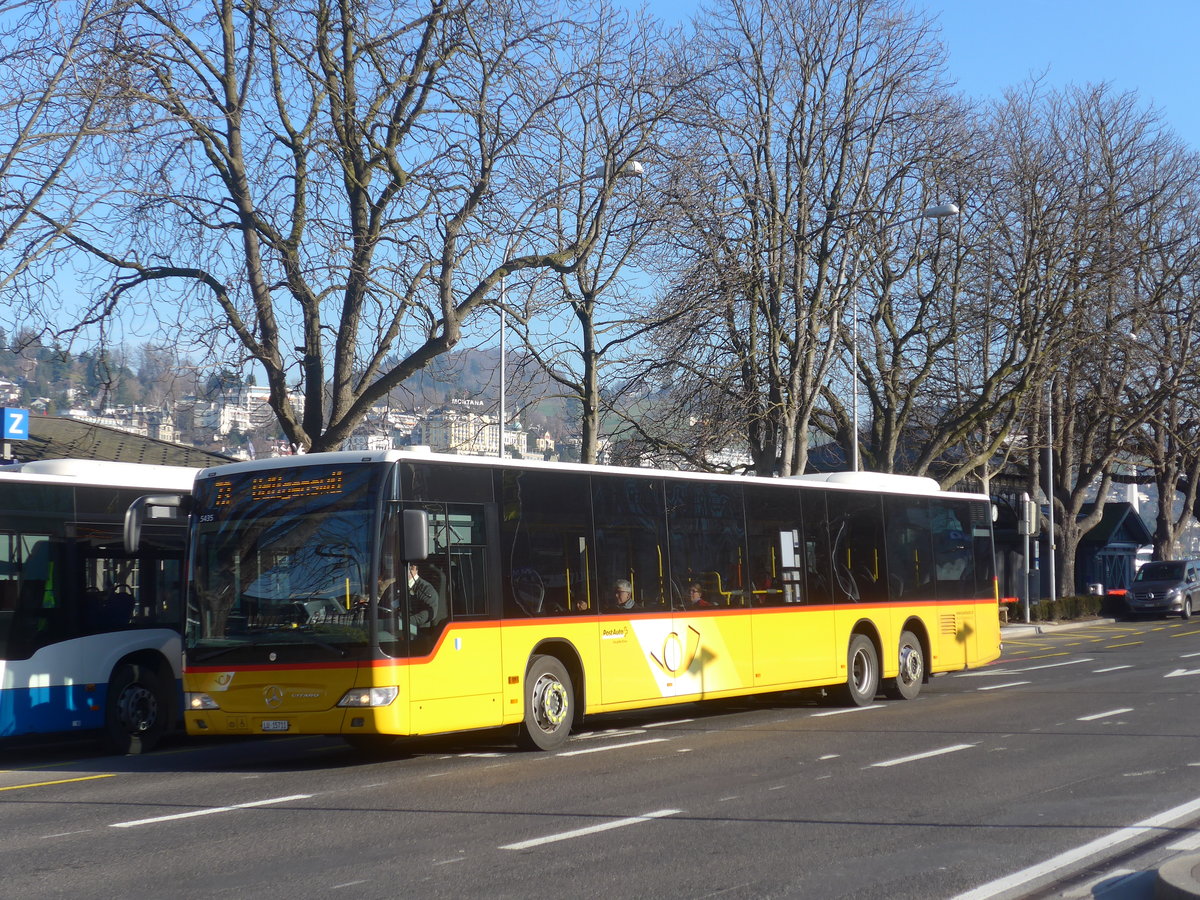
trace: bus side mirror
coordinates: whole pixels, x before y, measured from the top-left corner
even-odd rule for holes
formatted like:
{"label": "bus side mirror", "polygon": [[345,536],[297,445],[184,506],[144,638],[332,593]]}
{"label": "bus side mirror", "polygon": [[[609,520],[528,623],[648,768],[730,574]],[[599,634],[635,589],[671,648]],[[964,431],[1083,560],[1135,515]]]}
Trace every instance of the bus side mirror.
{"label": "bus side mirror", "polygon": [[428,543],[429,519],[426,510],[414,509],[404,509],[402,516],[402,559],[408,562],[424,561],[429,556]]}
{"label": "bus side mirror", "polygon": [[132,555],[137,554],[140,544],[140,537],[142,526],[147,518],[177,518],[179,509],[183,506],[184,499],[182,495],[143,495],[132,502],[125,513],[123,533],[124,547],[127,554]]}

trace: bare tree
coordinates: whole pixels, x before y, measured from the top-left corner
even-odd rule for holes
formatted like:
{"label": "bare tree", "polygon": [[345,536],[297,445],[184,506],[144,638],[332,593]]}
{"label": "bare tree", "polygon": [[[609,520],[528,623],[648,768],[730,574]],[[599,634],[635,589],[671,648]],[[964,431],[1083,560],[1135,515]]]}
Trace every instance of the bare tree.
{"label": "bare tree", "polygon": [[1043,260],[1020,271],[1048,292],[1046,379],[1044,415],[1052,424],[1047,440],[1053,454],[1053,481],[1044,467],[1039,478],[1044,492],[1054,505],[1057,553],[1063,590],[1074,590],[1076,552],[1082,537],[1098,523],[1118,466],[1134,457],[1138,438],[1174,389],[1174,384],[1148,377],[1138,343],[1129,336],[1177,287],[1181,274],[1168,260],[1184,261],[1189,255],[1168,254],[1182,237],[1162,225],[1177,213],[1194,180],[1193,167],[1178,140],[1163,129],[1154,113],[1141,107],[1133,94],[1117,94],[1103,85],[1051,93],[1033,108],[1042,127],[1039,145],[1041,189],[1062,199],[1061,208],[1037,207],[1058,224],[1056,238]]}
{"label": "bare tree", "polygon": [[[66,4],[41,0],[16,5],[0,18],[0,115],[5,123],[5,139],[0,148],[0,294],[5,323],[28,339],[42,337],[50,328],[32,327],[40,321],[53,321],[40,315],[40,304],[54,305],[65,286],[55,279],[55,269],[60,263],[54,255],[62,228],[77,220],[96,198],[88,193],[70,191],[80,173],[75,166],[82,146],[121,127],[97,101],[69,102],[68,97],[93,92],[110,77],[98,61],[90,40],[104,6],[97,0]],[[54,224],[38,217],[37,211],[53,210]],[[72,201],[64,205],[62,187]]]}
{"label": "bare tree", "polygon": [[677,206],[688,223],[678,243],[680,279],[673,293],[688,291],[708,312],[688,359],[704,362],[677,371],[675,399],[684,408],[699,396],[724,397],[724,404],[709,412],[707,427],[717,434],[730,430],[710,420],[720,416],[736,422],[758,473],[798,473],[807,467],[809,433],[824,389],[838,367],[842,325],[852,294],[848,264],[855,253],[853,224],[880,206],[879,182],[905,175],[905,164],[891,156],[888,135],[917,132],[929,125],[927,97],[939,91],[938,43],[927,22],[891,0],[794,0],[782,3],[728,0],[706,11],[695,50],[712,74],[696,89],[690,125],[678,145]]}
{"label": "bare tree", "polygon": [[[876,240],[866,243],[868,276],[859,294],[867,300],[857,376],[866,391],[869,418],[863,453],[869,469],[935,476],[948,488],[971,474],[986,484],[992,471],[1012,452],[1028,419],[1026,399],[1042,379],[1040,366],[1045,352],[1043,294],[1012,271],[1022,245],[1031,252],[1045,252],[1054,237],[1025,231],[1013,207],[1019,202],[1036,203],[1042,198],[1022,195],[1022,177],[1000,162],[1007,158],[1022,163],[1021,138],[998,133],[992,120],[946,103],[936,131],[901,152],[919,163],[926,185],[935,185],[941,196],[960,198],[961,214],[933,229],[917,228],[924,220],[876,232]],[[929,201],[900,182],[886,192],[896,222],[901,211]],[[828,396],[834,419],[845,427],[846,416],[835,395]]]}
{"label": "bare tree", "polygon": [[[677,55],[678,36],[666,33],[661,24],[643,15],[633,17],[601,3],[595,43],[578,47],[593,59],[576,63],[598,73],[590,87],[573,95],[570,112],[561,119],[559,159],[576,183],[568,192],[553,188],[534,201],[534,205],[554,199],[554,215],[545,219],[552,232],[527,231],[523,241],[587,246],[570,268],[559,268],[553,277],[528,279],[510,294],[524,299],[507,310],[528,363],[555,386],[557,395],[578,406],[582,462],[597,462],[601,429],[602,384],[611,386],[612,355],[654,329],[660,318],[649,315],[634,282],[646,277],[638,268],[638,256],[657,224],[653,201],[655,170],[661,170],[658,136],[676,114],[687,72]],[[622,183],[599,219],[591,210],[596,181],[613,170]],[[594,241],[583,237],[599,225]]]}
{"label": "bare tree", "polygon": [[[1163,385],[1170,387],[1136,435],[1129,468],[1138,474],[1125,473],[1121,480],[1155,484],[1158,500],[1154,515],[1154,554],[1157,559],[1176,559],[1180,539],[1195,520],[1200,496],[1200,407],[1195,399],[1200,383],[1200,308],[1197,304],[1200,226],[1195,199],[1200,183],[1200,159],[1193,153],[1172,155],[1162,162],[1190,173],[1191,186],[1171,203],[1170,214],[1153,217],[1148,224],[1152,231],[1146,259],[1138,274],[1136,306],[1129,319],[1130,334],[1122,346],[1136,367],[1128,391],[1130,405],[1137,409]],[[1149,479],[1140,473],[1149,470]]]}
{"label": "bare tree", "polygon": [[[137,301],[178,311],[173,327],[200,336],[211,358],[264,369],[272,407],[289,442],[313,450],[337,448],[376,401],[462,339],[463,324],[513,268],[569,267],[597,235],[593,226],[569,244],[530,249],[514,260],[497,259],[493,251],[533,171],[552,171],[557,120],[573,95],[588,88],[593,73],[551,65],[593,32],[582,6],[546,9],[527,0],[416,0],[404,3],[309,0],[300,4],[183,2],[166,6],[139,0],[109,0],[106,18],[90,37],[118,78],[119,88],[78,100],[123,108],[136,120],[127,140],[137,147],[136,166],[109,167],[103,146],[93,146],[88,164],[112,195],[83,222],[56,222],[75,247],[110,265],[117,274],[87,315],[127,314]],[[599,221],[624,158],[614,158],[584,214]]]}

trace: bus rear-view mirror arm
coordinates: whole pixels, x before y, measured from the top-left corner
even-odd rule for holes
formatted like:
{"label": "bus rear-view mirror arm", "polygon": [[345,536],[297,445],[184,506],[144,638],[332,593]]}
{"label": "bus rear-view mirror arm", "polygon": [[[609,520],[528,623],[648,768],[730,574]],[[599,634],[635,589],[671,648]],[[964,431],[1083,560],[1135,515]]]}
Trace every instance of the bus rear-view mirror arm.
{"label": "bus rear-view mirror arm", "polygon": [[[165,517],[173,518],[177,515],[176,511],[182,507],[184,499],[182,495],[172,494],[144,495],[135,499],[126,510],[123,531],[124,546],[126,553],[133,555],[137,553],[140,546],[141,530],[146,518]],[[156,513],[156,510],[170,510],[170,512]]]}

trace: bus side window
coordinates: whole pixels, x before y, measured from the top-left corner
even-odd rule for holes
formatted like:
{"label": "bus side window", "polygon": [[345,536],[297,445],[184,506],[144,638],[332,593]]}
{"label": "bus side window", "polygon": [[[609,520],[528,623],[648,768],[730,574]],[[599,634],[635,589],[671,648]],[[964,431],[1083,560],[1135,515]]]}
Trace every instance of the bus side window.
{"label": "bus side window", "polygon": [[595,613],[598,607],[594,584],[594,566],[591,548],[591,506],[588,481],[569,473],[520,471],[497,472],[497,495],[500,499],[499,511],[501,580],[505,615],[517,617]]}
{"label": "bus side window", "polygon": [[799,491],[756,487],[745,487],[745,511],[749,530],[747,534],[748,590],[743,591],[751,606],[774,606],[803,602],[807,594],[805,583],[804,562],[797,541],[803,534]]}

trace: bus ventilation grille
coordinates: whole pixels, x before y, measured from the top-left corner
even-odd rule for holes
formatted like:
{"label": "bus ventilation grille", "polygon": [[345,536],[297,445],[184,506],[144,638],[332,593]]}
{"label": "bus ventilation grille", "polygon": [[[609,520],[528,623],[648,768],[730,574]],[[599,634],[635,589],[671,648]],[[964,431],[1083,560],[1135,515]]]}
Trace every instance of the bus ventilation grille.
{"label": "bus ventilation grille", "polygon": [[940,631],[943,635],[952,636],[956,635],[958,630],[957,625],[957,617],[953,614],[940,616]]}

